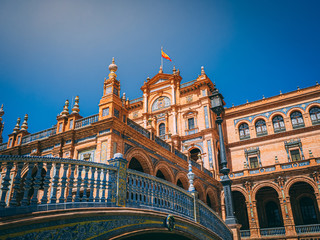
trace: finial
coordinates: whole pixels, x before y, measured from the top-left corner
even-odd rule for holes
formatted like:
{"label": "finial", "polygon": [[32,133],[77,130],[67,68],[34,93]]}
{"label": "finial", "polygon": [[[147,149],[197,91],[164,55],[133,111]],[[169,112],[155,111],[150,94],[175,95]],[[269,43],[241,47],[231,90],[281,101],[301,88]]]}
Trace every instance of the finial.
{"label": "finial", "polygon": [[280,95],[282,95],[282,91],[280,89]]}
{"label": "finial", "polygon": [[67,116],[69,113],[69,109],[68,108],[69,104],[69,100],[66,100],[65,103],[63,110],[60,115],[63,116]]}
{"label": "finial", "polygon": [[176,73],[176,69],[174,64],[173,69],[173,74],[175,74]]}
{"label": "finial", "polygon": [[150,77],[147,77],[147,81],[150,81]]}
{"label": "finial", "polygon": [[160,66],[159,73],[163,73],[163,69],[162,66]]}
{"label": "finial", "polygon": [[318,81],[316,81],[316,85],[319,85]]}
{"label": "finial", "polygon": [[13,133],[17,133],[20,129],[20,123],[21,119],[19,118],[18,117],[17,122],[14,129],[13,128]]}
{"label": "finial", "polygon": [[116,78],[117,76],[115,72],[116,72],[118,68],[116,64],[115,63],[114,57],[112,58],[112,62],[109,66],[109,72],[110,70],[109,77],[110,78]]}
{"label": "finial", "polygon": [[189,166],[188,164],[189,171],[187,175],[187,176],[189,180],[189,187],[188,191],[191,192],[195,191],[195,189],[193,183],[194,177],[194,173],[192,172],[192,168],[191,161],[189,158]]}
{"label": "finial", "polygon": [[249,103],[247,98],[246,103]]}
{"label": "finial", "polygon": [[23,131],[27,131],[28,127],[27,121],[28,119],[28,114],[25,114],[24,119],[24,121],[21,126],[21,130]]}
{"label": "finial", "polygon": [[266,99],[265,98],[264,94],[262,99]]}
{"label": "finial", "polygon": [[234,107],[234,103],[232,103],[232,107]]}
{"label": "finial", "polygon": [[310,148],[309,150],[309,157],[313,157],[313,154]]}
{"label": "finial", "polygon": [[201,66],[201,75],[205,75],[204,66]]}
{"label": "finial", "polygon": [[75,103],[72,109],[72,114],[79,113],[80,109],[79,108],[79,96],[76,96],[75,99]]}
{"label": "finial", "polygon": [[4,114],[3,105],[2,103],[0,110],[0,122],[2,119],[1,118]]}
{"label": "finial", "polygon": [[275,163],[279,163],[278,158],[279,157],[275,156]]}
{"label": "finial", "polygon": [[126,99],[126,95],[124,91],[122,98],[123,101],[127,100]]}
{"label": "finial", "polygon": [[297,90],[300,90],[300,88],[301,87],[297,86]]}
{"label": "finial", "polygon": [[247,163],[248,162],[244,161],[244,169],[247,169]]}

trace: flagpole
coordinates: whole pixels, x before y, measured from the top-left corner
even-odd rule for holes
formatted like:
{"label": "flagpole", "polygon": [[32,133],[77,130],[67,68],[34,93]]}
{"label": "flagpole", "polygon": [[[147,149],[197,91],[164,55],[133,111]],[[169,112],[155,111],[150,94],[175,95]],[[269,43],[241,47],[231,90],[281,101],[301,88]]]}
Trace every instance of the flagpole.
{"label": "flagpole", "polygon": [[162,55],[163,47],[161,45],[161,67],[163,71],[163,59]]}

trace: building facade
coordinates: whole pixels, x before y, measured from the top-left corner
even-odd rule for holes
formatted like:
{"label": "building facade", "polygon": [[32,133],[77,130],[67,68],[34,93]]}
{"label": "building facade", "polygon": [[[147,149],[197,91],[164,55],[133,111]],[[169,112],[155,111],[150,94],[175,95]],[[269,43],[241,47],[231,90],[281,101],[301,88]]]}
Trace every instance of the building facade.
{"label": "building facade", "polygon": [[319,236],[319,216],[320,197],[319,193],[320,145],[320,86],[317,85],[287,93],[253,102],[230,108],[225,110],[225,125],[227,140],[227,152],[231,170],[230,176],[233,181],[232,190],[236,215],[242,227],[242,236],[258,239],[263,237],[270,238],[311,239],[314,235]]}
{"label": "building facade", "polygon": [[[128,162],[128,168],[161,178],[187,190],[189,186],[188,173],[188,158],[192,159],[191,164],[195,175],[194,186],[198,193],[197,197],[221,215],[220,196],[222,187],[216,177],[218,163],[216,146],[218,135],[213,123],[214,117],[210,111],[209,94],[215,87],[202,68],[200,76],[196,80],[180,85],[182,79],[178,70],[173,69],[173,74],[164,74],[161,69],[157,75],[147,80],[141,88],[144,97],[129,101],[124,94],[120,97],[120,83],[117,79],[116,71],[118,67],[113,60],[109,67],[109,76],[103,80],[103,94],[99,103],[99,113],[88,117],[82,117],[80,114],[79,97],[75,97],[74,105],[69,111],[69,100],[66,101],[62,111],[57,117],[57,124],[53,127],[37,133],[29,134],[28,129],[28,115],[24,117],[23,122],[19,117],[13,132],[9,135],[8,142],[0,144],[0,155],[42,156],[47,157],[76,159],[104,163],[113,158],[115,153],[121,153]],[[25,170],[24,176],[28,175]]]}
{"label": "building facade", "polygon": [[[109,74],[103,83],[103,94],[99,103],[99,112],[93,116],[85,117],[80,116],[79,97],[76,97],[74,106],[69,112],[69,101],[65,102],[64,108],[57,118],[57,124],[52,128],[33,134],[28,133],[28,115],[25,116],[21,125],[19,119],[7,143],[0,144],[0,155],[38,156],[76,159],[101,163],[105,163],[117,153],[121,153],[128,162],[128,168],[161,178],[187,190],[190,184],[188,177],[188,159],[190,159],[195,177],[194,185],[200,200],[205,203],[224,218],[225,214],[225,206],[219,172],[219,138],[214,115],[210,109],[210,96],[215,87],[202,68],[199,76],[194,80],[182,84],[179,70],[173,69],[171,74],[163,73],[162,69],[152,78],[146,80],[141,88],[141,97],[130,101],[124,94],[120,95],[120,85],[116,73],[118,67],[114,61],[109,66]],[[261,239],[308,239],[315,236],[320,236],[319,214],[320,198],[319,191],[320,147],[320,85],[311,87],[225,109],[223,126],[230,176],[233,182],[232,187],[235,214],[241,226],[242,238]],[[4,110],[0,110],[0,134],[3,128],[1,120]],[[10,188],[8,196],[14,192]]]}

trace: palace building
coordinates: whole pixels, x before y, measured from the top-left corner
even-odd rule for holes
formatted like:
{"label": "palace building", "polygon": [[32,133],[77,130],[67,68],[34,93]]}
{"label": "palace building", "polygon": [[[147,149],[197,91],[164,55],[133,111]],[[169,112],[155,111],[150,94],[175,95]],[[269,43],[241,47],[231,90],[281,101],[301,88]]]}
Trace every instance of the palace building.
{"label": "palace building", "polygon": [[[109,74],[103,83],[103,94],[99,103],[99,113],[85,118],[80,115],[80,99],[76,96],[74,106],[70,106],[67,99],[62,111],[57,117],[57,122],[54,127],[32,134],[28,132],[28,114],[22,121],[18,118],[16,126],[8,137],[8,142],[2,143],[2,135],[4,110],[0,109],[0,155],[72,159],[105,164],[119,152],[128,161],[127,168],[165,180],[188,191],[193,183],[199,199],[225,220],[224,195],[220,181],[219,167],[220,149],[218,129],[215,122],[216,116],[211,110],[210,95],[217,88],[208,77],[202,67],[197,79],[183,83],[179,70],[173,69],[172,73],[163,73],[161,66],[158,74],[144,82],[140,98],[129,100],[124,93],[120,95],[120,85],[116,72],[118,68],[114,60],[109,66]],[[228,165],[231,171],[229,175],[232,181],[232,191],[234,211],[241,228],[241,237],[253,239],[309,239],[316,236],[320,237],[320,197],[319,193],[320,145],[320,86],[318,85],[225,109],[223,116],[223,126]],[[80,183],[78,192],[69,187],[69,195],[77,198],[84,186],[81,180],[86,173],[82,172],[73,177],[80,179]],[[8,205],[18,189],[10,186],[4,188],[6,205]],[[64,200],[63,179],[61,177],[60,184],[47,189],[53,189],[57,198]],[[26,181],[28,170],[35,177],[38,170],[22,168],[21,181]],[[16,167],[11,175],[11,186],[18,171]],[[31,201],[31,194],[25,193],[25,201]],[[4,182],[5,175],[3,166],[0,182]],[[43,175],[54,175],[53,168],[49,174],[45,168]],[[74,171],[66,168],[64,173],[69,175]],[[194,181],[188,176],[191,170],[194,174]],[[62,177],[62,169],[57,176]]]}

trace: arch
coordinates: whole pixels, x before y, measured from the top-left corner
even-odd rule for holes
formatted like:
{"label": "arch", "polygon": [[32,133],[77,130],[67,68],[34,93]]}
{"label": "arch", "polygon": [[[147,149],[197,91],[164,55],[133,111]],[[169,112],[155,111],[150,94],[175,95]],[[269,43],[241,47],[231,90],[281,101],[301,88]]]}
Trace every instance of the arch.
{"label": "arch", "polygon": [[182,172],[179,172],[176,176],[175,182],[177,186],[178,181],[179,179],[182,184],[183,186],[183,189],[188,190],[189,184],[189,182],[186,174]]}
{"label": "arch", "polygon": [[152,175],[153,173],[153,167],[152,162],[149,157],[144,151],[144,150],[138,147],[136,147],[129,149],[129,151],[125,154],[124,158],[128,160],[127,168],[128,167],[129,167],[131,159],[134,158],[138,160],[141,165],[143,169],[143,172]]}
{"label": "arch", "polygon": [[262,115],[258,115],[260,116],[256,116],[252,121],[252,125],[254,125],[255,127],[256,122],[260,120],[265,120],[263,121],[267,122],[270,120],[268,118]]}
{"label": "arch", "polygon": [[235,126],[236,130],[238,131],[240,125],[244,123],[248,124],[249,127],[252,126],[252,122],[251,122],[247,120],[242,120],[238,122]]}
{"label": "arch", "polygon": [[231,191],[237,191],[241,193],[242,193],[245,198],[246,201],[249,201],[248,192],[243,187],[237,186],[232,186],[231,189]]}
{"label": "arch", "polygon": [[158,125],[158,136],[164,136],[166,133],[166,125],[162,120]]}
{"label": "arch", "polygon": [[301,112],[301,114],[305,113],[305,112],[302,108],[298,107],[295,107],[293,108],[289,110],[288,109],[287,116],[288,117],[290,118],[290,116],[293,112],[297,111]]}
{"label": "arch", "polygon": [[154,101],[160,97],[166,97],[170,99],[172,99],[172,95],[170,93],[166,92],[159,92],[159,93],[149,98],[148,102],[149,104],[148,109],[151,109],[152,104],[153,106]]}
{"label": "arch", "polygon": [[201,154],[201,150],[198,148],[194,147],[192,148],[191,148],[189,152],[190,156],[190,159],[196,162],[199,158],[199,154]]}
{"label": "arch", "polygon": [[163,174],[164,178],[164,180],[168,181],[175,184],[175,182],[173,182],[174,176],[171,169],[169,168],[167,164],[163,163],[160,162],[155,168],[154,172],[155,176],[156,176],[159,171]]}
{"label": "arch", "polygon": [[272,123],[273,129],[276,134],[276,132],[285,131],[286,129],[285,122],[283,116],[278,114],[272,117]]}
{"label": "arch", "polygon": [[309,112],[310,117],[312,124],[318,124],[320,121],[320,107],[318,106],[314,106],[310,108],[308,112]]}
{"label": "arch", "polygon": [[233,203],[233,204],[235,215],[239,223],[240,225],[241,223],[241,230],[248,230],[249,228],[249,222],[247,206],[246,199],[245,195],[238,191],[232,191]]}
{"label": "arch", "polygon": [[264,187],[260,187],[255,196],[257,209],[258,217],[260,228],[266,228],[283,227],[283,220],[281,208],[279,198],[279,192],[276,191],[275,188],[268,186],[262,186]]}
{"label": "arch", "polygon": [[[205,192],[206,197],[206,201],[207,205],[213,209],[214,211],[218,212],[219,210],[219,206],[220,206],[217,194],[215,190],[213,190],[213,188],[209,186],[206,190],[206,194]],[[211,204],[209,206],[208,199],[209,197],[210,201]]]}
{"label": "arch", "polygon": [[205,188],[204,188],[202,183],[197,179],[196,179],[194,183],[194,186],[196,190],[198,193],[198,197],[201,201],[205,202]]}
{"label": "arch", "polygon": [[314,107],[319,107],[320,109],[320,104],[318,103],[311,103],[305,108],[307,109],[304,111],[309,113],[310,109]]}
{"label": "arch", "polygon": [[275,116],[279,115],[283,117],[283,119],[287,118],[287,115],[284,113],[280,111],[275,111],[277,112],[273,112],[269,117],[269,120],[272,121],[272,120]]}
{"label": "arch", "polygon": [[300,177],[293,177],[288,180],[285,184],[284,189],[286,196],[289,196],[289,192],[292,185],[298,182],[304,182],[309,184],[313,189],[316,194],[317,190],[317,186],[311,178],[302,176],[298,176]]}
{"label": "arch", "polygon": [[171,105],[171,98],[170,98],[166,96],[162,95],[163,96],[160,96],[153,101],[151,105],[151,110],[152,112],[160,110],[167,108],[169,108]]}
{"label": "arch", "polygon": [[294,221],[296,225],[301,225],[318,224],[320,221],[320,215],[316,197],[315,192],[313,186],[308,183],[304,181],[298,181],[290,185],[289,192],[290,200]]}
{"label": "arch", "polygon": [[267,133],[267,125],[265,119],[261,118],[258,118],[255,123],[254,125],[255,127],[256,134],[257,136],[262,135],[268,134]]}
{"label": "arch", "polygon": [[270,182],[263,182],[261,183],[260,183],[256,185],[252,188],[252,191],[253,195],[252,193],[253,199],[251,200],[256,200],[256,195],[259,190],[264,187],[269,187],[273,188],[277,193],[279,198],[280,196],[281,198],[281,192],[279,187],[276,183]]}

